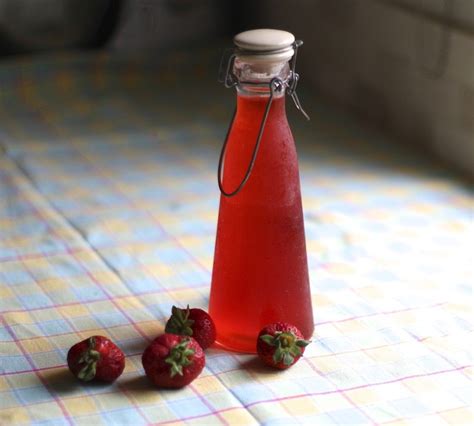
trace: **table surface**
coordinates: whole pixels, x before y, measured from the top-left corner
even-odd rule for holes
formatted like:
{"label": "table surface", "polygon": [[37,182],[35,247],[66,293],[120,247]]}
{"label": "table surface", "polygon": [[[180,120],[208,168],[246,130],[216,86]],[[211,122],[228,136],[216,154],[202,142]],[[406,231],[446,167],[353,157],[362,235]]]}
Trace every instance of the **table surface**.
{"label": "table surface", "polygon": [[[302,99],[313,120],[290,114],[299,153],[315,326],[313,341],[298,364],[284,372],[268,371],[253,356],[209,349],[205,370],[189,387],[176,391],[154,389],[143,374],[140,355],[148,342],[162,332],[172,304],[207,307],[219,196],[215,178],[218,153],[231,112],[234,95],[213,81],[215,71],[202,64],[215,63],[213,54],[188,55],[179,51],[155,61],[112,57],[106,54],[77,53],[8,60],[0,65],[0,424],[147,424],[151,423],[258,424],[456,424],[472,422],[471,286],[472,282],[472,196],[464,184],[447,170],[420,157],[410,149],[358,124],[304,92]],[[73,379],[64,364],[69,346],[93,334],[109,335],[126,353],[125,373],[112,385],[81,384]]]}

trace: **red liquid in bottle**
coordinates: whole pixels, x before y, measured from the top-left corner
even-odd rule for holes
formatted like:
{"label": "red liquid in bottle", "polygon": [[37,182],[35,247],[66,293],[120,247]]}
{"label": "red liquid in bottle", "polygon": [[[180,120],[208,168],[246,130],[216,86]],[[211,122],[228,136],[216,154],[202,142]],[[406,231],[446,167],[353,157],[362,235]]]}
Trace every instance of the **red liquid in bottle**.
{"label": "red liquid in bottle", "polygon": [[[233,197],[226,197],[221,195],[209,310],[217,326],[217,342],[226,348],[246,352],[255,352],[257,335],[262,327],[275,321],[287,321],[297,326],[306,338],[310,338],[314,329],[309,283],[297,156],[293,138],[286,117],[284,95],[273,99],[254,168],[249,179],[241,191]],[[223,186],[226,191],[233,191],[241,181],[247,169],[268,98],[264,96],[251,96],[239,94],[237,101],[237,114],[229,137],[224,169]]]}

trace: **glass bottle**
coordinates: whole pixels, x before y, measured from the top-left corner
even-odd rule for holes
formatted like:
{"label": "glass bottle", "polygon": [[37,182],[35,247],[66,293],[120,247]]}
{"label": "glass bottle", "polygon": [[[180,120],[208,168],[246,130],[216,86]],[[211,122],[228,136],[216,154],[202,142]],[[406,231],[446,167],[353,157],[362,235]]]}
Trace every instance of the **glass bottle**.
{"label": "glass bottle", "polygon": [[[228,349],[244,352],[256,352],[256,337],[263,326],[273,322],[284,321],[297,326],[307,339],[313,334],[313,319],[297,156],[293,137],[287,121],[285,106],[285,90],[290,91],[298,108],[301,109],[294,90],[298,78],[290,61],[299,45],[291,33],[277,30],[252,30],[237,35],[233,40],[237,47],[229,62],[226,84],[237,88],[237,108],[224,145],[219,168],[219,184],[221,191],[210,299],[209,311],[216,324],[218,344]],[[224,160],[226,166],[221,170]]]}

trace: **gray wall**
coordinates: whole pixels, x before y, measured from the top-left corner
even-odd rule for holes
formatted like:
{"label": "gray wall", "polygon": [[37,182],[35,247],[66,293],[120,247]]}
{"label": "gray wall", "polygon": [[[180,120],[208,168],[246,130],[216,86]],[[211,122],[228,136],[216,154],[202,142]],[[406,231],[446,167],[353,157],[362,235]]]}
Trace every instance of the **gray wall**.
{"label": "gray wall", "polygon": [[[144,49],[157,49],[178,46],[202,46],[225,34],[256,27],[273,27],[287,29],[306,42],[299,60],[299,70],[304,76],[303,84],[310,84],[324,97],[333,101],[397,135],[398,140],[418,145],[427,151],[436,154],[460,169],[474,174],[474,0],[224,0],[124,0],[124,8],[117,32],[109,43],[109,48],[131,52]],[[5,28],[9,26],[23,37],[30,34],[30,44],[39,39],[34,26],[29,33],[17,23],[24,21],[26,26],[43,9],[47,11],[39,21],[50,23],[71,15],[76,23],[87,21],[85,5],[98,7],[99,2],[83,2],[77,0],[36,0],[37,6],[33,11],[24,0],[0,0],[0,18]],[[71,25],[64,25],[65,31],[73,32]],[[62,10],[52,6],[62,1]],[[61,43],[66,43],[67,36],[63,35]],[[91,31],[84,27],[86,33]]]}
{"label": "gray wall", "polygon": [[[263,0],[258,3],[258,21],[250,24],[288,29],[305,41],[298,68],[304,75],[304,81],[316,88],[323,96],[327,97],[397,135],[399,139],[414,144],[418,144],[464,171],[474,174],[474,0],[320,0]],[[445,5],[450,1],[451,12]]]}
{"label": "gray wall", "polygon": [[128,51],[172,47],[182,45],[193,45],[210,39],[219,35],[225,27],[227,18],[223,5],[217,0],[125,0],[118,30],[110,44],[110,48]]}

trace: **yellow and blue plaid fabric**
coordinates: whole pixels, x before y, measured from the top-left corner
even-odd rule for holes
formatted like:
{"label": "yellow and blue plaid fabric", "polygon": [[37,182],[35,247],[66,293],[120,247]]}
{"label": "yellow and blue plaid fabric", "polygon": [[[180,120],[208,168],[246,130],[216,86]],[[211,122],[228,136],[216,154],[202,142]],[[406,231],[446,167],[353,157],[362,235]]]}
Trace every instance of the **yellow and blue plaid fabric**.
{"label": "yellow and blue plaid fabric", "polygon": [[[174,53],[159,62],[122,60],[102,54],[74,54],[5,61],[0,66],[0,389],[0,424],[9,424],[247,424],[472,424],[471,288],[472,284],[472,195],[452,174],[372,131],[365,130],[345,116],[319,104],[308,95],[302,98],[313,119],[308,123],[296,115],[291,119],[299,149],[316,332],[304,358],[290,370],[279,373],[267,370],[252,356],[210,349],[203,374],[184,390],[172,391],[154,389],[142,373],[141,354],[148,342],[160,333],[173,304],[207,307],[219,195],[216,183],[217,156],[231,112],[234,94],[212,81],[215,72],[200,64],[213,56]],[[107,335],[123,349],[127,356],[125,373],[112,385],[80,384],[68,373],[65,360],[69,346],[93,334]]]}

